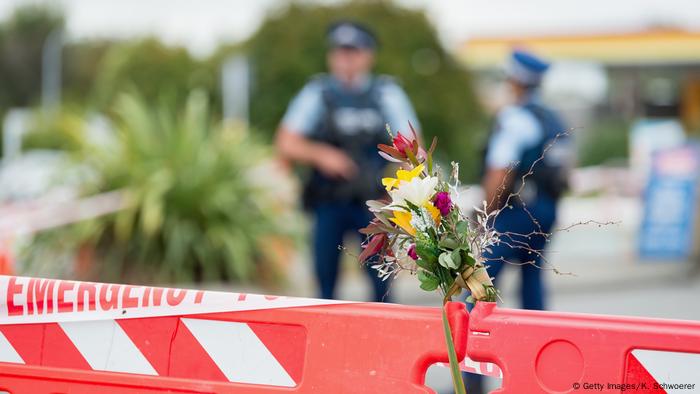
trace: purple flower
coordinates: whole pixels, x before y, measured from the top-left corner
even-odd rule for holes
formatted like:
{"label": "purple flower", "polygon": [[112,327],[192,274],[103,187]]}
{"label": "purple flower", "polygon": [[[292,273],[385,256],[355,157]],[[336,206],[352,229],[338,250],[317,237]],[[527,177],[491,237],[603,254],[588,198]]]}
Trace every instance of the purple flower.
{"label": "purple flower", "polygon": [[407,252],[408,256],[412,258],[414,260],[418,260],[419,257],[416,252],[416,246],[415,244],[411,244]]}
{"label": "purple flower", "polygon": [[435,207],[439,210],[442,216],[447,216],[453,208],[453,204],[450,197],[448,192],[438,192],[433,199],[433,203]]}

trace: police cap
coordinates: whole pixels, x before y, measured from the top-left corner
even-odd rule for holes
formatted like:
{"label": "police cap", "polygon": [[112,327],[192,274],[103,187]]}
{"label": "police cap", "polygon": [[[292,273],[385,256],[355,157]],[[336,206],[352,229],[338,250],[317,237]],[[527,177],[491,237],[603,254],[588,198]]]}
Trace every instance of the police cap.
{"label": "police cap", "polygon": [[330,48],[344,48],[367,49],[372,50],[376,49],[377,43],[375,36],[368,28],[359,23],[348,21],[339,21],[330,25],[327,32],[327,40]]}

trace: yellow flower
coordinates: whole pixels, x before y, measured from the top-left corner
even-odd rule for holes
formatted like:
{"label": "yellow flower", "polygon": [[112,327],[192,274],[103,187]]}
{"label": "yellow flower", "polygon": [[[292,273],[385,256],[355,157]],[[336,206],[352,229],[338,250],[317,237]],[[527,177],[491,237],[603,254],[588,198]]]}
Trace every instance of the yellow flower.
{"label": "yellow flower", "polygon": [[410,171],[406,170],[400,169],[396,172],[396,178],[391,178],[387,177],[382,179],[382,183],[385,187],[387,191],[391,191],[394,188],[398,187],[402,181],[408,182],[422,173],[425,165],[421,164]]}
{"label": "yellow flower", "polygon": [[431,215],[436,224],[440,224],[441,215],[439,209],[434,206],[431,202],[426,202],[423,206],[426,208]]}
{"label": "yellow flower", "polygon": [[389,219],[403,229],[410,235],[415,236],[416,231],[410,223],[413,215],[409,212],[401,211],[396,210],[398,211],[394,211],[394,217]]}
{"label": "yellow flower", "polygon": [[[415,236],[416,230],[411,224],[412,217],[412,213],[404,211],[396,210],[394,213],[394,217],[389,219],[394,223],[400,227],[410,235]],[[436,224],[439,224],[441,217],[440,212],[431,202],[427,202],[423,205],[430,214]]]}

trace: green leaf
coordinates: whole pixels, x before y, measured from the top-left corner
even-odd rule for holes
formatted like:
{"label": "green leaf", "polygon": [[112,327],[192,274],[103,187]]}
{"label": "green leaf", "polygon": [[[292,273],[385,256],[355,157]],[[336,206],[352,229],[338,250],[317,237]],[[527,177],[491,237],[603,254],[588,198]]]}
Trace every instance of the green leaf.
{"label": "green leaf", "polygon": [[438,263],[438,256],[439,250],[438,250],[428,243],[422,242],[416,242],[416,252],[419,257],[430,265],[434,265]]}
{"label": "green leaf", "polygon": [[428,151],[428,154],[432,154],[435,150],[437,146],[438,139],[437,136],[434,136],[430,147]]}
{"label": "green leaf", "polygon": [[468,233],[469,229],[469,225],[467,221],[461,220],[463,221],[459,221],[456,225],[456,232],[461,235],[465,235]]}
{"label": "green leaf", "polygon": [[410,210],[411,211],[412,211],[419,214],[421,213],[421,211],[420,207],[419,207],[407,200],[405,200],[406,204]]}
{"label": "green leaf", "polygon": [[459,247],[459,243],[453,238],[448,236],[439,241],[439,245],[441,248],[450,249],[456,249]]}
{"label": "green leaf", "polygon": [[442,316],[443,326],[448,352],[448,356],[451,374],[455,391],[455,394],[466,394],[466,390],[464,384],[458,361],[449,323],[444,306],[442,309]]}
{"label": "green leaf", "polygon": [[420,164],[417,159],[415,155],[411,149],[406,149],[405,152],[407,156],[410,161],[414,166],[418,166]]}
{"label": "green leaf", "polygon": [[427,231],[433,244],[437,244],[438,237],[435,228],[430,227],[432,228],[428,228],[428,231]]}
{"label": "green leaf", "polygon": [[433,172],[433,160],[432,153],[430,152],[428,152],[427,157],[427,166],[428,174],[432,176]]}
{"label": "green leaf", "polygon": [[460,251],[461,253],[461,249],[457,249],[453,251],[452,252],[450,256],[455,265],[456,265],[455,269],[459,267],[461,265],[462,261]]}
{"label": "green leaf", "polygon": [[406,212],[411,212],[411,208],[410,210],[409,206],[399,205],[398,204],[394,206],[401,208],[402,209]]}
{"label": "green leaf", "polygon": [[422,259],[419,259],[415,261],[417,266],[426,270],[430,270],[433,268],[431,264]]}
{"label": "green leaf", "polygon": [[438,260],[439,264],[444,267],[450,269],[457,269],[460,265],[454,261],[450,252],[443,252],[445,253],[440,254]]}
{"label": "green leaf", "polygon": [[476,262],[474,258],[470,255],[468,251],[464,250],[461,250],[460,255],[462,259],[463,262],[472,267],[474,267]]}
{"label": "green leaf", "polygon": [[420,270],[417,275],[418,278],[421,283],[420,288],[426,291],[433,291],[438,288],[439,283],[439,279],[435,276],[429,272],[424,270]]}
{"label": "green leaf", "polygon": [[444,284],[445,288],[449,288],[454,284],[455,280],[455,275],[454,275],[447,269],[445,269],[441,267],[438,268],[446,271],[444,275],[444,281],[443,286]]}

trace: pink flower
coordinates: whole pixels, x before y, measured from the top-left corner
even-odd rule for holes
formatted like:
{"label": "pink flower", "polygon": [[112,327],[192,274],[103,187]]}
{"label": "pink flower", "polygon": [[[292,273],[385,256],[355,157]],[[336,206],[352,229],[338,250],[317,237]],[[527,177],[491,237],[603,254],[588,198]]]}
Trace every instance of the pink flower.
{"label": "pink flower", "polygon": [[450,197],[448,192],[438,192],[433,199],[433,204],[440,212],[442,216],[447,216],[453,208],[453,204]]}
{"label": "pink flower", "polygon": [[407,252],[408,256],[412,258],[414,260],[418,260],[419,257],[416,252],[416,246],[415,244],[411,244]]}

